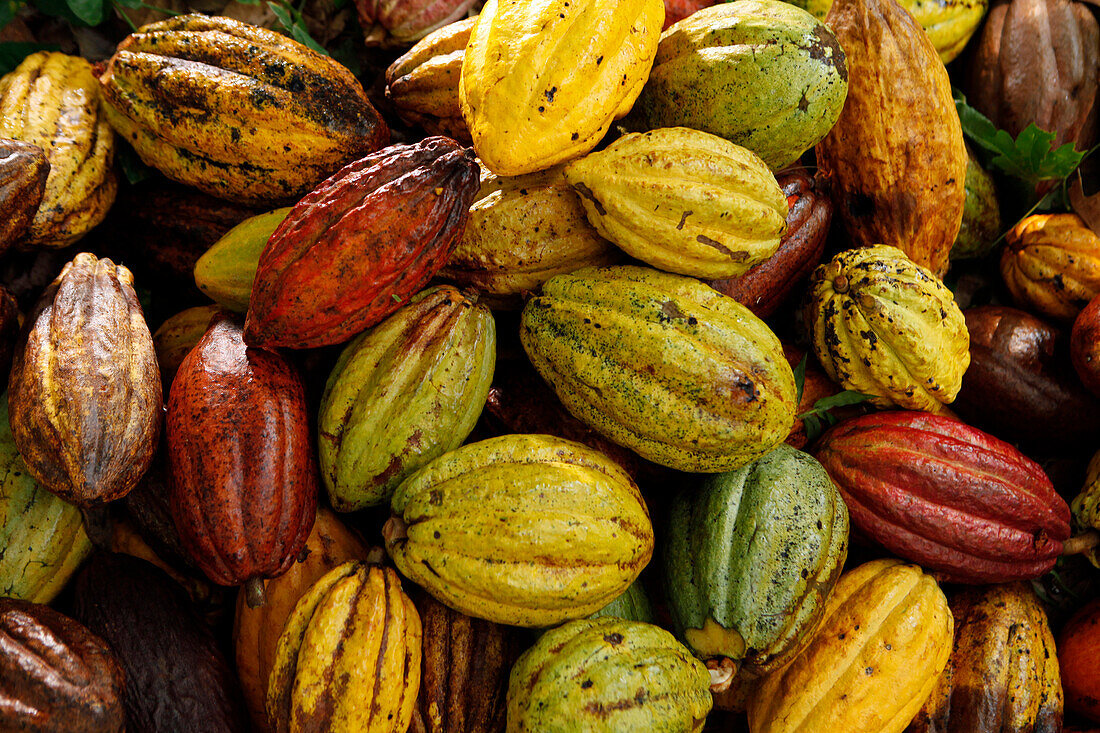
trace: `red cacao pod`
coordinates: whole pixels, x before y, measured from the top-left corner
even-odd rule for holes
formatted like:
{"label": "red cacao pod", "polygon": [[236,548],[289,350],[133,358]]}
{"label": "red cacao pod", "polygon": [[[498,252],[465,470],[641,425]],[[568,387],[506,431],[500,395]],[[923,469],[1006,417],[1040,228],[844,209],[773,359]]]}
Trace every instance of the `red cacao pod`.
{"label": "red cacao pod", "polygon": [[715,5],[718,0],[664,0],[666,14],[663,29],[667,29],[670,25],[689,16],[701,9]]}
{"label": "red cacao pod", "polygon": [[356,0],[356,6],[367,45],[409,45],[427,35],[431,32],[465,17],[476,0]]}
{"label": "red cacao pod", "polygon": [[245,340],[250,346],[310,348],[342,342],[381,321],[421,288],[444,265],[462,234],[469,215],[469,207],[479,189],[480,170],[472,151],[447,138],[432,137],[413,145],[393,145],[346,166],[300,201],[274,233],[260,257],[245,326]]}
{"label": "red cacao pod", "polygon": [[785,301],[795,287],[801,284],[821,260],[833,212],[833,204],[817,177],[812,177],[803,169],[793,169],[777,173],[777,180],[787,198],[789,210],[786,220],[786,229],[776,253],[738,278],[711,281],[711,286],[746,306],[759,318],[767,318]]}
{"label": "red cacao pod", "polygon": [[1096,296],[1081,312],[1075,320],[1072,328],[1070,342],[1070,354],[1073,366],[1081,381],[1093,395],[1100,396],[1100,296]]}
{"label": "red cacao pod", "polygon": [[867,415],[842,422],[823,435],[815,454],[839,488],[851,515],[852,525],[893,553],[940,573],[941,580],[971,584],[996,583],[1035,578],[1052,568],[1070,532],[1068,507],[1039,465],[1006,443],[956,420],[914,411],[896,411]]}
{"label": "red cacao pod", "polygon": [[229,314],[216,315],[201,340],[181,364],[170,391],[167,419],[168,456],[172,483],[171,511],[181,539],[192,559],[212,581],[225,586],[277,576],[286,571],[303,548],[315,517],[318,485],[303,384],[294,367],[279,354],[245,346],[241,329]]}
{"label": "red cacao pod", "polygon": [[1094,600],[1079,610],[1064,626],[1057,640],[1057,651],[1067,707],[1095,722],[1100,723],[1100,600]]}

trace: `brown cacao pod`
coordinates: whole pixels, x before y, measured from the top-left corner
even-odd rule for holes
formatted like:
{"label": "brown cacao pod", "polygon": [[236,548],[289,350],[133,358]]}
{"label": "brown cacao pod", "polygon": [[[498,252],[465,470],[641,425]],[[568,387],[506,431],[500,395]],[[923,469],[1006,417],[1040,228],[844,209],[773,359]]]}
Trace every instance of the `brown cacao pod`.
{"label": "brown cacao pod", "polygon": [[0,235],[0,254],[20,239],[31,223],[42,200],[50,167],[45,151],[39,145],[6,138],[0,140]]}
{"label": "brown cacao pod", "polygon": [[949,604],[954,618],[954,644],[951,656],[931,695],[905,733],[946,733],[956,731],[971,733],[1062,733],[1063,696],[1054,641],[1043,606],[1030,587],[1021,582],[964,590],[952,597]]}
{"label": "brown cacao pod", "polygon": [[16,300],[6,288],[0,285],[0,384],[4,384],[9,375],[12,361],[13,352],[18,340],[21,323],[21,314]]}
{"label": "brown cacao pod", "polygon": [[261,255],[253,287],[244,333],[248,345],[267,347],[310,348],[342,342],[381,321],[422,288],[447,259],[462,234],[473,198],[478,191],[479,169],[472,152],[447,138],[432,137],[414,145],[393,145],[346,166],[301,200],[277,229]]}
{"label": "brown cacao pod", "polygon": [[425,592],[414,595],[414,601],[421,618],[422,633],[421,686],[409,733],[502,733],[505,729],[505,701],[510,669],[525,647],[519,630],[461,614],[440,603]]}
{"label": "brown cacao pod", "polygon": [[967,155],[948,75],[931,41],[915,19],[892,0],[836,0],[825,19],[846,52],[850,77],[848,95],[839,121],[816,148],[819,165],[827,175],[837,209],[855,246],[890,245],[901,249],[911,259],[941,277],[947,270],[949,254],[961,225],[966,197],[964,189]]}
{"label": "brown cacao pod", "polygon": [[1052,568],[1070,532],[1069,509],[1039,465],[1010,445],[961,422],[949,418],[909,411],[896,411],[868,415],[841,422],[823,436],[814,453],[840,489],[850,513],[852,525],[893,553],[937,571],[943,580],[968,584],[997,583],[1038,577]]}
{"label": "brown cacao pod", "polygon": [[1007,245],[1003,250],[1000,265],[1003,278],[1016,303],[1053,318],[1072,320],[1091,299],[1100,293],[1100,236],[1091,231],[1081,218],[1074,214],[1048,214],[1029,216],[1018,223],[1006,236]]}
{"label": "brown cacao pod", "polygon": [[134,488],[152,460],[159,439],[162,411],[161,383],[151,336],[135,292],[130,271],[86,252],[77,255],[42,295],[19,343],[8,383],[12,434],[29,471],[48,490],[77,505],[90,506],[118,499]]}
{"label": "brown cacao pod", "polygon": [[213,319],[206,333],[180,366],[171,390],[166,421],[169,463],[172,480],[171,509],[179,534],[192,559],[212,581],[222,585],[237,585],[251,581],[251,594],[261,578],[277,577],[288,569],[303,548],[315,518],[318,483],[303,384],[295,368],[279,354],[245,346],[240,326],[227,313]]}
{"label": "brown cacao pod", "polygon": [[366,45],[403,45],[412,43],[439,29],[464,17],[475,3],[475,0],[356,0],[360,23],[364,30]]}
{"label": "brown cacao pod", "polygon": [[789,212],[786,219],[786,228],[777,252],[738,278],[710,281],[711,286],[745,305],[759,318],[769,317],[805,279],[820,262],[833,213],[833,205],[818,178],[810,176],[804,169],[797,168],[779,172],[775,177],[788,200]]}
{"label": "brown cacao pod", "polygon": [[98,553],[86,565],[75,583],[74,617],[107,642],[126,674],[124,701],[128,733],[156,733],[172,731],[190,731],[196,733],[247,733],[249,728],[237,680],[211,632],[196,615],[183,589],[162,571],[144,560],[122,554]]}
{"label": "brown cacao pod", "polygon": [[33,733],[122,733],[126,725],[122,701],[124,682],[122,670],[106,643],[80,624],[46,606],[8,598],[0,598],[0,707],[0,730]]}
{"label": "brown cacao pod", "polygon": [[962,387],[952,407],[967,421],[1002,438],[1031,447],[1054,448],[1066,445],[1092,446],[1100,435],[1100,403],[1083,389],[1069,368],[1064,334],[1043,320],[1018,309],[1000,306],[980,306],[964,312],[970,339],[971,363],[963,378]]}
{"label": "brown cacao pod", "polygon": [[1100,296],[1092,299],[1076,318],[1072,328],[1070,342],[1070,355],[1075,370],[1082,382],[1093,395],[1100,396]]}
{"label": "brown cacao pod", "polygon": [[996,0],[991,7],[969,66],[969,102],[999,127],[1015,137],[1031,123],[1056,134],[1055,146],[1075,142],[1079,151],[1091,147],[1095,132],[1086,129],[1086,120],[1096,97],[1100,65],[1100,34],[1096,19],[1086,4],[1069,0]]}

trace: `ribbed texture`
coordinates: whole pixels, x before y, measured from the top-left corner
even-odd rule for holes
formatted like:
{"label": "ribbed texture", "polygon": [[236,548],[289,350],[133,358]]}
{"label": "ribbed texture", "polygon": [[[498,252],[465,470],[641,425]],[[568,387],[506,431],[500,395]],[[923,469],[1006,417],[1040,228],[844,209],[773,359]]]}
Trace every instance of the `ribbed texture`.
{"label": "ribbed texture", "polygon": [[1007,245],[1002,252],[1000,267],[1003,278],[1016,303],[1023,307],[1060,320],[1073,320],[1100,291],[1100,237],[1076,214],[1032,215],[1019,222],[1006,236]]}
{"label": "ribbed texture", "polygon": [[356,0],[361,25],[368,34],[368,43],[377,40],[371,32],[373,26],[377,26],[397,44],[411,43],[444,26],[464,18],[474,4],[475,0]]}

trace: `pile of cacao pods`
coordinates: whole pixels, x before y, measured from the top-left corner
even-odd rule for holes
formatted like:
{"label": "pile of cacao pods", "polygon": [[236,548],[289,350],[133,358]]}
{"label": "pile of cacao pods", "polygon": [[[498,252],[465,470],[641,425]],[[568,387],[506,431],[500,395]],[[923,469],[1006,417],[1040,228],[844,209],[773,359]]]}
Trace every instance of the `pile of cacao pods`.
{"label": "pile of cacao pods", "polygon": [[[0,731],[344,731],[442,733],[625,731],[792,733],[1079,732],[1100,724],[1100,169],[1088,155],[1100,138],[1098,9],[1078,0],[802,0],[407,0],[356,0],[355,8],[304,8],[317,38],[355,41],[341,64],[302,29],[281,34],[263,8],[166,0],[123,10],[98,32],[111,46],[97,55],[86,28],[24,58],[0,80],[0,366],[8,376],[0,414]],[[3,33],[16,42],[56,41],[60,28],[26,7]]]}

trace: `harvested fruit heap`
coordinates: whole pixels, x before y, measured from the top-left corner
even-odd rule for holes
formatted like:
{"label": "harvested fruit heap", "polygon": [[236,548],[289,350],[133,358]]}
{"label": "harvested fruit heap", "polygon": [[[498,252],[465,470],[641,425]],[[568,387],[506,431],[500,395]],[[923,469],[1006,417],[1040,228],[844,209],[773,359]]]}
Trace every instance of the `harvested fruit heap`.
{"label": "harvested fruit heap", "polygon": [[382,0],[228,3],[18,0],[0,7],[0,218],[0,490],[0,731],[84,732],[653,733],[1056,733],[1100,726],[1100,160],[1098,9],[1078,0],[800,0]]}

